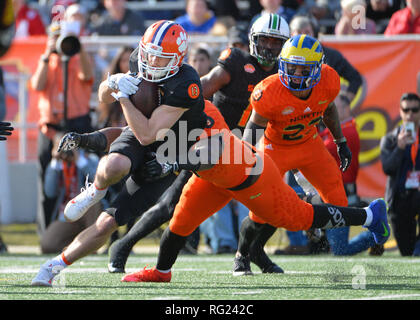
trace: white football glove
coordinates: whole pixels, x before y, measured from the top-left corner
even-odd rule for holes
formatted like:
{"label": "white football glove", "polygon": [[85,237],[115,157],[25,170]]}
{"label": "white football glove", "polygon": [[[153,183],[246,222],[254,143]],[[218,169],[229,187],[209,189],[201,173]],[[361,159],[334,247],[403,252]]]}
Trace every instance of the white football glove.
{"label": "white football glove", "polygon": [[107,84],[108,82],[108,87],[115,90],[118,90],[127,95],[131,95],[137,92],[138,88],[138,84],[142,81],[138,78],[133,77],[127,74],[122,73],[118,73],[110,76],[108,72]]}
{"label": "white football glove", "polygon": [[112,92],[111,95],[113,97],[118,101],[121,99],[119,98],[128,98],[129,96],[123,92],[122,91],[118,91],[118,93]]}

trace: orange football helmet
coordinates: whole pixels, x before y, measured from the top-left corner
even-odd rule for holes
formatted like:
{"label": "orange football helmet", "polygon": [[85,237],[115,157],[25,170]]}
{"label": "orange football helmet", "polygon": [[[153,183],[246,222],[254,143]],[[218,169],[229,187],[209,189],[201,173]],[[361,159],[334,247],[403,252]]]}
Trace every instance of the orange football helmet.
{"label": "orange football helmet", "polygon": [[[140,76],[144,79],[153,82],[158,82],[169,78],[175,75],[178,71],[183,62],[183,60],[187,53],[188,49],[187,33],[182,26],[172,21],[166,20],[161,20],[148,27],[141,40],[139,45],[138,62]],[[163,67],[159,67],[150,65],[150,56],[153,56],[170,59],[167,65]]]}

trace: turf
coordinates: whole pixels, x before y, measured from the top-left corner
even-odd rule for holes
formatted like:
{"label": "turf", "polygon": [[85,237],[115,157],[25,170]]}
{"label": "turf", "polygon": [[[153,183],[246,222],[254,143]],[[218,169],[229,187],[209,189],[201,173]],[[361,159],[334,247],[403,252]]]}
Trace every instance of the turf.
{"label": "turf", "polygon": [[[344,258],[327,255],[303,256],[270,256],[285,270],[285,274],[262,274],[256,266],[252,265],[254,276],[233,277],[231,273],[233,259],[232,255],[181,255],[175,264],[171,283],[120,283],[121,274],[108,274],[106,267],[108,259],[106,255],[93,255],[80,260],[65,270],[51,288],[30,287],[31,280],[39,270],[39,266],[50,257],[45,255],[7,254],[0,256],[0,300],[184,300],[312,300],[368,299],[373,300],[420,300],[420,258],[401,257],[394,252],[386,252],[382,257],[373,257],[362,254],[357,256]],[[147,265],[152,266],[156,263],[156,254],[132,254],[127,265],[127,271],[132,272]]]}

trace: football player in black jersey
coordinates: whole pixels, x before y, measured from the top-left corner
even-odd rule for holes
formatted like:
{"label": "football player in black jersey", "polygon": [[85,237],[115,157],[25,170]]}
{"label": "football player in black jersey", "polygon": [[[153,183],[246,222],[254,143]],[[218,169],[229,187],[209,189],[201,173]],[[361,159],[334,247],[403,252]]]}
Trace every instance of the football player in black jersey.
{"label": "football player in black jersey", "polygon": [[[249,98],[256,84],[268,76],[275,74],[278,70],[278,56],[285,41],[290,37],[287,21],[277,14],[268,14],[261,17],[254,22],[249,33],[249,53],[237,48],[228,48],[220,54],[217,66],[213,68],[209,74],[201,78],[205,98],[213,97],[213,103],[219,108],[229,127],[234,133],[242,135],[251,112],[249,104]],[[277,229],[268,225],[264,225],[252,243],[250,250],[250,260],[257,264],[264,273],[283,273],[282,269],[272,262],[264,252],[264,245]],[[244,206],[238,202],[238,206]]]}
{"label": "football player in black jersey", "polygon": [[[230,129],[235,133],[241,134],[246,124],[251,112],[248,107],[248,101],[254,86],[264,78],[277,72],[277,58],[285,41],[289,38],[289,28],[287,23],[281,16],[274,14],[264,15],[254,22],[249,33],[250,53],[245,52],[237,48],[228,48],[222,52],[218,60],[218,64],[208,74],[201,78],[204,97],[208,99],[213,98],[213,102],[223,115]],[[187,172],[183,172],[181,177],[177,177],[177,183],[169,188],[165,195],[164,199],[145,213],[125,236],[114,242],[110,249],[109,271],[114,272],[124,272],[125,263],[132,248],[136,243],[160,225],[166,216],[168,221],[174,212],[168,212],[175,207],[183,187],[189,177]],[[283,273],[282,269],[272,262],[264,252],[264,246],[276,229],[268,225],[264,225],[257,238],[253,241],[250,252],[251,261],[255,263],[266,273]],[[135,64],[135,60],[129,63]]]}
{"label": "football player in black jersey", "polygon": [[[197,137],[207,125],[207,117],[204,111],[204,101],[199,76],[191,66],[182,63],[187,51],[187,34],[181,26],[171,21],[161,20],[150,26],[146,31],[136,51],[138,64],[130,66],[130,71],[138,73],[137,78],[130,75],[116,75],[101,83],[99,97],[103,102],[109,102],[114,98],[120,102],[129,127],[121,128],[104,129],[87,135],[67,134],[60,147],[65,151],[78,146],[102,150],[117,136],[111,145],[108,154],[101,159],[93,184],[66,205],[65,215],[68,220],[74,221],[80,218],[90,206],[99,201],[105,194],[108,186],[117,182],[125,176],[131,174],[123,189],[111,206],[100,215],[95,223],[80,233],[68,247],[59,255],[43,264],[31,284],[37,286],[51,286],[54,277],[65,267],[100,248],[118,227],[127,223],[129,218],[140,214],[153,205],[173,181],[176,177],[172,173],[156,181],[150,182],[143,179],[141,172],[149,152],[155,152],[165,143],[164,138],[170,139],[175,137],[175,141],[171,140],[176,149],[175,157],[180,154],[181,147],[187,150],[196,140],[182,146],[187,140],[182,135],[181,125],[187,134],[196,129]],[[157,82],[162,95],[161,103],[154,111],[148,120],[127,98],[137,90],[137,85],[141,79]],[[134,122],[141,125],[132,131],[130,127]]]}

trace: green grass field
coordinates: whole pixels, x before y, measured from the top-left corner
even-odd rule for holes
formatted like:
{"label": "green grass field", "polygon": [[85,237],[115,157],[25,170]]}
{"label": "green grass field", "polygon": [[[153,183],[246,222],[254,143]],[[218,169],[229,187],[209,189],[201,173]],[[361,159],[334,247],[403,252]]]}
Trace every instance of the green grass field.
{"label": "green grass field", "polygon": [[[233,277],[231,273],[233,255],[212,255],[200,254],[195,256],[181,255],[175,264],[171,283],[120,283],[121,274],[109,274],[106,269],[107,255],[95,255],[84,258],[65,270],[52,288],[39,288],[30,286],[31,279],[35,276],[40,266],[49,256],[21,254],[8,254],[0,256],[0,299],[37,300],[164,300],[305,300],[313,299],[326,300],[348,299],[391,300],[400,299],[409,300],[420,299],[420,258],[402,258],[395,252],[386,252],[382,257],[373,257],[362,254],[354,257],[342,258],[327,255],[305,256],[270,256],[285,270],[284,274],[269,275],[260,273],[258,268],[253,265],[254,276],[240,277]],[[147,265],[152,266],[156,263],[156,254],[132,254],[127,265],[127,272],[135,271]]]}
{"label": "green grass field", "polygon": [[[331,255],[287,256],[270,255],[273,260],[285,270],[285,274],[269,275],[260,273],[258,267],[252,265],[255,276],[239,277],[232,277],[233,255],[210,255],[202,253],[195,255],[180,255],[174,267],[171,283],[120,283],[121,274],[111,274],[107,272],[108,256],[103,254],[91,255],[75,263],[64,271],[52,288],[43,288],[31,287],[31,281],[38,271],[40,265],[52,256],[39,254],[39,241],[34,224],[1,226],[0,233],[9,248],[9,253],[0,255],[0,300],[144,300],[188,301],[195,300],[234,301],[309,300],[350,300],[354,299],[383,300],[420,300],[420,258],[401,257],[396,249],[387,250],[382,257],[370,257],[366,252],[352,257],[335,257]],[[155,266],[159,239],[158,234],[143,240],[135,246],[135,254],[130,255],[126,271],[131,272],[147,266]],[[287,245],[279,229],[268,243],[270,249]],[[351,235],[358,233],[361,229],[355,229]]]}

